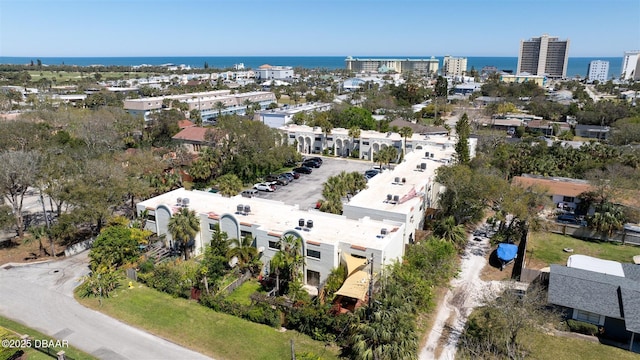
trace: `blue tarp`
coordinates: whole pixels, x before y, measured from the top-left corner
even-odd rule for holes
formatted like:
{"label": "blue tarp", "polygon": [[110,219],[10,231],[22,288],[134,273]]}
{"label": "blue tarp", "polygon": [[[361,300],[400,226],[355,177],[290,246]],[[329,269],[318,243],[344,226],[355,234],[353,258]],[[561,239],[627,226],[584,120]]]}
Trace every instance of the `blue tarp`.
{"label": "blue tarp", "polygon": [[518,249],[518,245],[513,244],[502,243],[498,245],[497,251],[497,255],[499,259],[503,261],[507,261],[507,262],[512,260],[516,257]]}

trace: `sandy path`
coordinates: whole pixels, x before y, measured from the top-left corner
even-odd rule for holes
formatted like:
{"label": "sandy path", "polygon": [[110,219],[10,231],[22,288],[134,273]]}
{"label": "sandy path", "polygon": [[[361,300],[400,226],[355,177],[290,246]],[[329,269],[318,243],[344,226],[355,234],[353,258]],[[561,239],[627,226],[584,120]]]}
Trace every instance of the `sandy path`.
{"label": "sandy path", "polygon": [[[467,318],[474,308],[480,305],[489,293],[494,293],[500,286],[500,282],[495,281],[489,282],[482,281],[480,277],[481,271],[487,263],[487,255],[491,248],[488,237],[479,237],[482,241],[475,241],[476,236],[470,235],[468,243],[463,256],[459,276],[451,281],[450,286],[441,304],[438,305],[436,318],[426,343],[419,353],[419,359],[423,360],[436,359],[436,353],[438,349],[438,344],[442,343],[439,359],[444,360],[454,360],[456,352],[458,340],[465,326]],[[486,228],[480,227],[480,232],[485,232]],[[445,334],[449,334],[446,339],[441,339]]]}

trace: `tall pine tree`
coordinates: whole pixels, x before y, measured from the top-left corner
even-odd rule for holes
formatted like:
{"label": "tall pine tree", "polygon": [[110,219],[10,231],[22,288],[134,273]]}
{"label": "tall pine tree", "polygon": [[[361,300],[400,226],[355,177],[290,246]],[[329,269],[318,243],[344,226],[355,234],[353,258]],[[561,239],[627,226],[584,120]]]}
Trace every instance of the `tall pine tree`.
{"label": "tall pine tree", "polygon": [[471,131],[468,116],[465,112],[456,123],[456,132],[458,136],[458,141],[455,147],[458,163],[463,164],[468,164],[470,160],[470,156],[469,145],[468,141]]}

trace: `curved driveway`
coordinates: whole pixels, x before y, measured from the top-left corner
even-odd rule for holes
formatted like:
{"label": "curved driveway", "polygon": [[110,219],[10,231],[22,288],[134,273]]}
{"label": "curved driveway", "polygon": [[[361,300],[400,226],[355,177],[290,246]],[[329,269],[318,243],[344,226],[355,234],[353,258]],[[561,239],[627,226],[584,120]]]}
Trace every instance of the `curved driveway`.
{"label": "curved driveway", "polygon": [[0,314],[29,326],[58,340],[68,340],[69,344],[101,359],[115,360],[126,359],[210,359],[205,356],[130,326],[96,311],[83,307],[73,297],[73,289],[79,284],[78,280],[89,272],[88,267],[87,251],[76,256],[59,261],[16,266],[6,265],[0,268]]}

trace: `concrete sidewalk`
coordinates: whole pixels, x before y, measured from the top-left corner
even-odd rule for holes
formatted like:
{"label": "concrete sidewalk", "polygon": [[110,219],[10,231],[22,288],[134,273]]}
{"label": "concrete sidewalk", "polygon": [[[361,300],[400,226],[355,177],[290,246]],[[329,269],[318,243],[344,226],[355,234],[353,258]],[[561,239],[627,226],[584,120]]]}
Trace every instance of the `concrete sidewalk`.
{"label": "concrete sidewalk", "polygon": [[23,265],[7,264],[0,268],[0,315],[22,323],[58,340],[68,340],[69,344],[101,359],[117,360],[126,359],[210,359],[205,356],[130,326],[79,304],[73,297],[73,291],[82,277],[88,273],[88,251],[60,261],[38,263]]}

